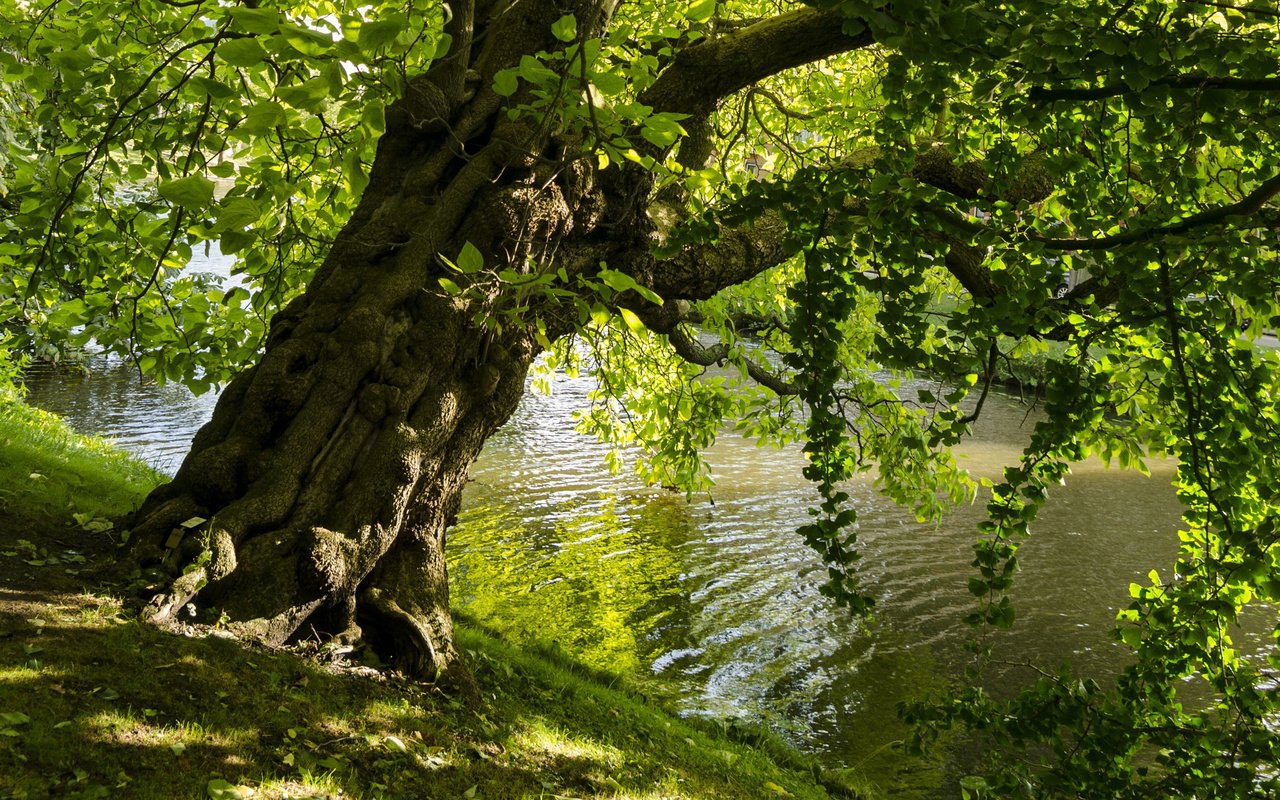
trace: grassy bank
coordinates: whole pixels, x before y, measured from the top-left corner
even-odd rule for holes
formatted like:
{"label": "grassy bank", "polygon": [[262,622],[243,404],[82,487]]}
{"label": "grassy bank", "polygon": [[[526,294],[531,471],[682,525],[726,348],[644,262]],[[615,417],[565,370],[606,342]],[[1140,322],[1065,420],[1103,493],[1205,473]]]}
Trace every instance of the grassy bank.
{"label": "grassy bank", "polygon": [[74,433],[58,417],[22,403],[16,391],[4,380],[0,378],[0,444],[4,457],[0,459],[0,513],[21,514],[28,522],[32,519],[50,522],[66,521],[77,513],[85,521],[126,510],[145,492],[159,483],[163,476],[106,442]]}
{"label": "grassy bank", "polygon": [[129,510],[159,477],[101,443],[71,434],[55,419],[23,407],[0,396],[0,668],[0,798],[330,798],[817,798],[830,796],[804,759],[764,739],[749,747],[706,726],[675,718],[633,694],[560,660],[517,650],[473,625],[460,625],[460,639],[485,695],[479,706],[346,660],[318,645],[305,652],[268,651],[225,638],[215,629],[194,629],[183,637],[140,624],[113,588],[93,582],[93,567],[113,555],[117,533],[106,528],[106,518]]}

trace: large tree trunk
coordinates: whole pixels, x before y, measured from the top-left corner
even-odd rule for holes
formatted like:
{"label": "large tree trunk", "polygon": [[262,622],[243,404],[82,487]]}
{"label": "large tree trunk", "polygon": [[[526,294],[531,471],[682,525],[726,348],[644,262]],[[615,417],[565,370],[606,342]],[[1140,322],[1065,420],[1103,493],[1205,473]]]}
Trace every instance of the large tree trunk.
{"label": "large tree trunk", "polygon": [[[326,264],[323,279],[276,318],[262,361],[231,383],[173,481],[154,492],[133,519],[134,556],[143,563],[164,563],[186,571],[151,602],[152,618],[165,622],[189,602],[227,614],[234,630],[278,644],[296,636],[356,637],[362,628],[381,651],[418,675],[447,670],[455,656],[449,626],[443,547],[446,529],[456,514],[468,467],[489,435],[509,417],[522,394],[526,370],[535,353],[527,335],[488,336],[472,324],[472,311],[431,285],[438,269],[403,258],[360,258],[339,245]],[[209,520],[177,542],[172,529],[193,516]],[[344,240],[360,237],[361,227],[343,233]]]}
{"label": "large tree trunk", "polygon": [[[613,247],[633,246],[620,235],[598,236],[602,200],[589,165],[584,160],[563,160],[557,132],[510,120],[491,90],[493,72],[553,44],[548,27],[564,10],[548,2],[530,2],[501,18],[506,29],[489,31],[481,47],[468,19],[454,19],[451,30],[462,67],[450,59],[411,85],[404,99],[388,110],[388,122],[363,200],[305,293],[275,317],[262,359],[229,385],[172,482],[155,490],[131,521],[133,562],[163,568],[168,577],[148,605],[149,617],[163,624],[189,605],[226,617],[232,630],[274,644],[306,637],[364,638],[406,672],[429,678],[456,671],[458,655],[452,637],[443,547],[471,464],[487,438],[512,414],[524,390],[526,371],[537,352],[530,313],[506,317],[495,285],[452,298],[438,284],[447,273],[438,255],[455,257],[468,240],[482,251],[493,270],[567,267],[575,275],[597,266]],[[570,330],[553,305],[536,312],[553,338]],[[600,11],[579,10],[579,30],[604,24]],[[207,521],[178,536],[193,516]]]}
{"label": "large tree trunk", "polygon": [[[609,135],[578,118],[578,133],[560,129],[556,104],[584,99],[580,58],[546,62],[567,71],[551,99],[526,83],[509,99],[493,92],[495,76],[529,56],[565,48],[552,34],[552,22],[573,13],[580,42],[602,36],[616,3],[611,0],[464,0],[450,4],[449,51],[391,105],[365,195],[304,294],[275,316],[261,361],[230,384],[173,481],[153,492],[131,521],[133,563],[161,567],[167,576],[150,602],[149,615],[158,622],[170,621],[189,604],[227,616],[234,631],[274,643],[312,636],[365,639],[411,674],[428,677],[454,672],[458,657],[452,640],[443,547],[471,461],[516,407],[539,342],[565,335],[578,324],[579,308],[551,294],[512,289],[511,276],[535,270],[573,280],[595,275],[602,265],[625,272],[669,300],[702,299],[785,259],[782,217],[767,215],[659,262],[649,253],[657,233],[648,216],[655,176],[631,162],[598,171],[591,137]],[[680,114],[694,132],[679,157],[686,166],[700,167],[710,152],[705,126],[718,99],[777,71],[870,43],[869,35],[846,36],[837,13],[800,9],[683,48],[638,99],[656,111]],[[464,277],[449,273],[440,257],[456,258],[468,241],[485,256],[485,270]],[[644,315],[656,331],[675,331],[680,303]],[[699,364],[713,358],[680,334],[671,340]],[[660,161],[667,153],[633,134],[634,145]],[[458,297],[441,290],[443,276],[465,285]],[[206,520],[188,531],[181,523],[197,517]],[[526,111],[550,103],[543,118]]]}

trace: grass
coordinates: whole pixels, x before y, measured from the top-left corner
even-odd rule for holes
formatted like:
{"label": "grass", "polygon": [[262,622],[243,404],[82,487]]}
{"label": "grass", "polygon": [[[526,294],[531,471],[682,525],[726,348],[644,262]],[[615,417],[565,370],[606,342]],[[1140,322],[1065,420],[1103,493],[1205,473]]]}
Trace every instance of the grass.
{"label": "grass", "polygon": [[319,645],[306,652],[267,650],[224,637],[214,628],[179,636],[142,624],[112,587],[93,584],[87,561],[114,553],[112,532],[103,528],[103,518],[129,510],[160,477],[102,444],[68,432],[56,419],[0,398],[0,466],[5,494],[0,526],[0,735],[0,798],[452,798],[822,798],[834,793],[859,797],[859,786],[840,784],[762,733],[731,738],[714,726],[676,718],[636,694],[561,657],[517,649],[474,624],[460,624],[458,635],[484,693],[480,705],[469,705],[434,688],[343,660]]}
{"label": "grass", "polygon": [[53,520],[80,513],[86,520],[127,510],[138,501],[140,495],[162,481],[164,476],[103,441],[72,432],[57,416],[23,404],[17,393],[6,381],[0,380],[0,444],[6,456],[0,461],[0,513],[14,508],[26,517]]}

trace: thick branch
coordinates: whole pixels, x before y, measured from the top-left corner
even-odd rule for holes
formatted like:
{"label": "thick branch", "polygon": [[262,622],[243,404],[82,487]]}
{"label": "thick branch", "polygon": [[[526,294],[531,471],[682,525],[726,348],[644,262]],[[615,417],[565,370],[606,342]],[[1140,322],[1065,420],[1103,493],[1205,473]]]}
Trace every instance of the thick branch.
{"label": "thick branch", "polygon": [[[1280,89],[1280,77],[1260,78],[1244,78],[1213,76],[1193,73],[1162,78],[1151,82],[1150,86],[1186,90],[1210,90],[1217,89],[1246,92],[1273,92]],[[1036,87],[1029,90],[1028,97],[1032,103],[1040,104],[1063,100],[1076,101],[1088,101],[1140,93],[1126,84],[1115,84],[1105,86],[1073,88],[1056,88]]]}
{"label": "thick branch", "polygon": [[1200,227],[1229,222],[1232,218],[1248,216],[1259,212],[1267,201],[1280,193],[1280,173],[1261,183],[1253,192],[1238,202],[1208,210],[1165,225],[1139,229],[1105,237],[1082,239],[1054,239],[1037,236],[1031,237],[1049,249],[1071,251],[1105,250],[1124,245],[1148,241],[1161,237],[1178,234]]}
{"label": "thick branch", "polygon": [[[674,256],[651,264],[647,270],[632,273],[666,299],[703,300],[727,287],[743,282],[786,260],[790,254],[784,245],[787,232],[786,225],[776,212],[766,210],[745,225],[735,228],[721,228],[717,240],[687,246]],[[976,162],[957,163],[954,154],[942,147],[930,147],[919,155],[912,174],[915,179],[965,201],[982,197],[990,188],[991,178]],[[985,249],[965,244],[966,232],[958,218],[945,262],[947,267],[976,298],[996,297],[999,290],[985,264]],[[1035,202],[1044,198],[1052,187],[1040,159],[1032,157],[1009,182],[1001,195],[1005,200]],[[863,214],[865,203],[854,200],[846,202],[845,212],[851,215]],[[859,167],[835,164],[833,170]]]}
{"label": "thick branch", "polygon": [[986,248],[964,244],[952,238],[948,243],[948,248],[944,258],[944,264],[946,268],[975,300],[987,300],[995,297],[1002,293],[986,264]]}
{"label": "thick branch", "polygon": [[[666,334],[676,354],[689,363],[705,367],[722,364],[731,357],[730,349],[721,341],[709,347],[702,345],[691,332],[688,322],[694,316],[685,302],[669,302],[645,316],[644,322],[654,331]],[[794,395],[799,392],[793,383],[765,368],[749,358],[743,358],[749,378],[779,395]]]}
{"label": "thick branch", "polygon": [[652,263],[645,282],[665,299],[703,300],[711,297],[723,289],[744,282],[789,258],[784,246],[786,226],[778,213],[766,210],[744,227],[722,229],[717,240],[707,244],[689,245],[670,258]]}
{"label": "thick branch", "polygon": [[452,0],[448,6],[450,16],[443,32],[453,40],[448,56],[433,66],[431,72],[439,87],[448,98],[455,102],[463,96],[466,72],[469,65],[475,25],[475,15],[474,0],[466,0],[459,2]]}
{"label": "thick branch", "polygon": [[1226,10],[1232,10],[1240,12],[1244,14],[1251,14],[1264,17],[1272,18],[1276,18],[1280,17],[1280,11],[1252,6],[1243,6],[1220,2],[1209,2],[1202,0],[1202,4],[1205,5]]}
{"label": "thick branch", "polygon": [[702,116],[709,112],[720,99],[770,76],[791,68],[869,45],[874,41],[869,31],[851,37],[842,31],[846,18],[837,13],[806,8],[780,15],[705,41],[681,51],[653,85],[639,96],[640,101],[660,112],[671,112]]}

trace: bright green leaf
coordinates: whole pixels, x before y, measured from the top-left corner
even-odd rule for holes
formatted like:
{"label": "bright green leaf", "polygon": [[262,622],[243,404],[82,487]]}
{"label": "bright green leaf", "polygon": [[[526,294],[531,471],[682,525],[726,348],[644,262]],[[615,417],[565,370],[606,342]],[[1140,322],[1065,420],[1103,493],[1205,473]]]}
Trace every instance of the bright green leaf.
{"label": "bright green leaf", "polygon": [[237,38],[222,41],[218,46],[217,51],[218,57],[230,65],[237,67],[252,67],[263,63],[267,58],[266,51],[256,38]]}
{"label": "bright green leaf", "polygon": [[714,15],[716,8],[716,0],[697,0],[685,11],[685,16],[694,23],[705,23]]}
{"label": "bright green leaf", "polygon": [[626,308],[619,308],[619,312],[622,317],[624,322],[628,328],[634,332],[639,333],[644,331],[645,327],[643,323],[635,313]]}
{"label": "bright green leaf", "polygon": [[360,49],[364,52],[371,55],[377,54],[381,49],[394,42],[397,36],[408,27],[408,19],[404,14],[396,13],[379,19],[369,21],[362,24],[359,30],[357,42]]}
{"label": "bright green leaf", "polygon": [[576,20],[572,14],[566,14],[558,19],[552,26],[552,32],[555,37],[562,42],[571,42],[577,37]]}
{"label": "bright green leaf", "polygon": [[253,34],[268,34],[276,31],[280,22],[280,15],[277,10],[265,8],[254,8],[240,6],[229,9],[234,21],[233,26],[235,30]]}
{"label": "bright green leaf", "polygon": [[196,175],[192,175],[162,183],[158,188],[159,193],[163,198],[176,205],[184,208],[197,209],[206,206],[212,199],[215,187],[214,182],[202,176]]}
{"label": "bright green leaf", "polygon": [[591,80],[592,84],[597,87],[604,96],[611,97],[617,96],[623,93],[626,89],[627,84],[625,77],[619,74],[610,72],[601,72],[592,74]]}
{"label": "bright green leaf", "polygon": [[456,262],[459,270],[465,274],[473,274],[481,270],[484,265],[484,260],[483,256],[480,252],[472,243],[468,241],[463,246]]}
{"label": "bright green leaf", "polygon": [[514,69],[499,70],[495,75],[493,89],[498,96],[508,97],[514,94],[518,89],[518,71]]}

